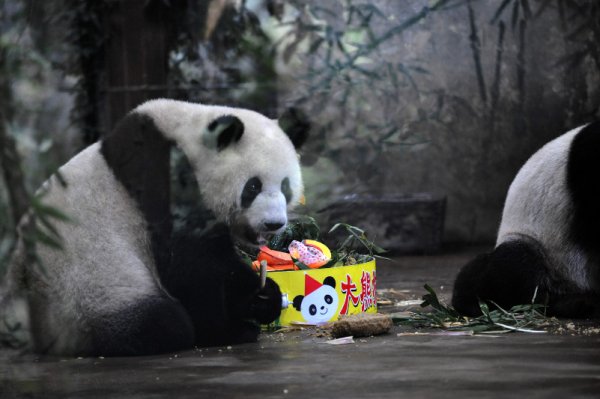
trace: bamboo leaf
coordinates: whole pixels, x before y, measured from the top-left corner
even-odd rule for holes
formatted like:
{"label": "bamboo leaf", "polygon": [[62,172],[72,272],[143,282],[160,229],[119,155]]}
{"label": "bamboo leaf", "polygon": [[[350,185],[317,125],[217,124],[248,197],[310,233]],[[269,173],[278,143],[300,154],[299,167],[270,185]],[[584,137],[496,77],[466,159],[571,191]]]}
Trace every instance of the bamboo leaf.
{"label": "bamboo leaf", "polygon": [[41,222],[42,225],[48,230],[56,237],[59,237],[60,235],[58,231],[54,225],[47,219],[46,215],[41,214],[36,216],[36,220]]}
{"label": "bamboo leaf", "polygon": [[506,329],[515,331],[531,333],[547,333],[547,331],[543,330],[536,330],[528,329],[521,327],[517,327],[504,324],[500,323],[493,323],[496,325]]}
{"label": "bamboo leaf", "polygon": [[294,260],[294,264],[301,270],[310,270],[310,267],[309,267],[305,264],[297,260]]}
{"label": "bamboo leaf", "polygon": [[31,206],[37,216],[41,214],[58,220],[67,222],[72,221],[70,217],[63,212],[57,208],[52,206],[46,205],[41,201],[42,197],[38,195],[32,198],[31,202]]}
{"label": "bamboo leaf", "polygon": [[442,303],[435,292],[429,285],[424,285],[427,292],[423,297],[424,305],[432,308],[433,312],[408,312],[399,317],[395,318],[395,322],[402,325],[425,326],[450,330],[470,330],[477,334],[492,334],[514,332],[540,333],[545,331],[534,327],[547,327],[555,322],[548,318],[536,309],[540,309],[538,304],[526,304],[514,306],[508,311],[499,307],[491,311],[486,303],[481,302],[480,307],[482,312],[482,316],[471,318],[463,317],[453,308]]}
{"label": "bamboo leaf", "polygon": [[540,16],[554,0],[541,0],[541,3],[535,13],[534,17],[536,18]]}
{"label": "bamboo leaf", "polygon": [[318,51],[318,50],[324,42],[324,39],[319,37],[320,38],[318,38],[312,42],[308,50],[308,54],[312,54]]}
{"label": "bamboo leaf", "polygon": [[533,14],[528,0],[521,0],[521,4],[523,9],[524,16],[526,19],[530,19],[531,18]]}
{"label": "bamboo leaf", "polygon": [[500,5],[496,11],[491,21],[492,24],[497,22],[497,21],[506,7],[507,7],[512,0],[504,0]]}
{"label": "bamboo leaf", "polygon": [[39,229],[36,229],[34,233],[33,232],[33,237],[35,241],[43,244],[47,246],[55,249],[62,250],[63,246],[60,240],[55,238],[51,236]]}
{"label": "bamboo leaf", "polygon": [[518,0],[515,0],[513,4],[513,9],[512,13],[511,26],[513,31],[516,27],[517,23],[519,19],[519,13],[520,7],[519,9],[519,4]]}

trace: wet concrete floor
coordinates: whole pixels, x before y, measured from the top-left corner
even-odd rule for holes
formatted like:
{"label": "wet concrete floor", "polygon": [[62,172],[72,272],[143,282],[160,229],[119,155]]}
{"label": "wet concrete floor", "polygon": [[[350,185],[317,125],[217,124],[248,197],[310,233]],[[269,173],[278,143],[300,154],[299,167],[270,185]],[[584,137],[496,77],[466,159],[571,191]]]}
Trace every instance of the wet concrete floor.
{"label": "wet concrete floor", "polygon": [[[330,345],[313,330],[264,333],[258,343],[189,351],[175,354],[133,358],[44,358],[5,350],[0,352],[0,398],[226,398],[404,398],[493,397],[563,398],[600,397],[600,336],[509,333],[498,337],[396,336],[401,327],[395,327],[391,334],[360,339],[349,345]],[[479,249],[452,250],[441,255],[417,257],[397,257],[395,263],[378,262],[378,288],[394,289],[409,298],[419,298],[423,293],[422,285],[429,282],[444,299],[449,299],[453,278],[459,267]]]}

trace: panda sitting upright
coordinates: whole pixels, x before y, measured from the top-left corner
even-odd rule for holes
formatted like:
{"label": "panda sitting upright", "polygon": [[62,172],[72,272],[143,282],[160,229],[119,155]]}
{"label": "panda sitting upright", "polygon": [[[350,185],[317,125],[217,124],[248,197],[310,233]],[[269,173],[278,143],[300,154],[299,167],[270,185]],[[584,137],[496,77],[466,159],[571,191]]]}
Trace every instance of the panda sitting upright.
{"label": "panda sitting upright", "polygon": [[[250,110],[196,104],[159,98],[145,103],[128,114],[108,137],[77,154],[41,187],[44,204],[55,207],[68,215],[71,221],[56,223],[54,227],[62,238],[64,248],[59,250],[38,244],[39,264],[28,264],[22,239],[18,244],[0,293],[2,313],[22,298],[26,298],[33,349],[41,353],[68,355],[142,355],[202,346],[228,344],[256,340],[260,323],[268,323],[278,318],[281,308],[281,294],[276,283],[269,279],[262,289],[257,275],[238,258],[233,239],[256,245],[264,243],[266,236],[281,230],[287,222],[287,212],[300,201],[303,187],[296,148],[305,138],[306,123],[289,126],[295,137],[287,136],[277,122]],[[214,213],[218,223],[202,235],[180,234],[171,240],[168,221],[157,219],[153,203],[144,200],[149,194],[168,198],[169,194],[152,185],[152,173],[169,173],[157,168],[160,145],[171,142],[182,151],[192,167],[205,207]]]}
{"label": "panda sitting upright", "polygon": [[478,300],[492,302],[506,309],[514,305],[529,303],[536,293],[536,302],[548,305],[548,314],[565,317],[600,317],[600,123],[596,122],[570,131],[545,145],[526,162],[511,185],[506,200],[495,249],[491,253],[481,255],[462,268],[455,281],[452,303],[457,310],[466,315],[480,314]]}

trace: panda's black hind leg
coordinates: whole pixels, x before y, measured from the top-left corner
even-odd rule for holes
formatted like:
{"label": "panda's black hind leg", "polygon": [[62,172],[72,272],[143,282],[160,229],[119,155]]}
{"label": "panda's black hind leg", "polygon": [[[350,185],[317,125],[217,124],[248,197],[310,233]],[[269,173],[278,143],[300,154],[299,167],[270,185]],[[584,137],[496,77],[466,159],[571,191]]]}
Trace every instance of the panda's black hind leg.
{"label": "panda's black hind leg", "polygon": [[452,302],[453,307],[462,314],[470,316],[476,316],[481,314],[478,300],[492,301],[506,310],[515,305],[531,303],[537,288],[536,302],[544,302],[547,298],[547,289],[548,275],[543,255],[533,244],[523,241],[509,241],[501,244],[490,253],[478,256],[463,267],[455,280]]}
{"label": "panda's black hind leg", "polygon": [[600,152],[600,122],[594,122],[584,127],[574,138],[570,148],[567,166],[567,186],[573,205],[573,221],[571,226],[571,234],[573,239],[598,261],[600,261]]}
{"label": "panda's black hind leg", "polygon": [[110,356],[128,356],[157,354],[192,348],[194,343],[194,332],[192,324],[183,307],[177,302],[163,295],[153,295],[117,313],[96,318],[91,322],[92,350],[87,355]]}

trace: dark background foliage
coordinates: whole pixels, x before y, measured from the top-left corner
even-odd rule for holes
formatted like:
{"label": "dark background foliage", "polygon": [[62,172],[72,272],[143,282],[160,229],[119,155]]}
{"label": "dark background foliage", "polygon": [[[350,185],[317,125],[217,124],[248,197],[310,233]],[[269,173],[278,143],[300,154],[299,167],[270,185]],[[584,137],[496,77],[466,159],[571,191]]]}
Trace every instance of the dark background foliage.
{"label": "dark background foliage", "polygon": [[506,190],[520,165],[541,145],[569,129],[598,117],[600,100],[600,4],[591,0],[412,0],[400,2],[389,0],[298,1],[264,0],[242,1],[158,0],[146,1],[0,0],[0,133],[3,180],[0,185],[0,254],[6,254],[13,240],[15,221],[38,184],[76,152],[105,134],[121,115],[145,99],[160,96],[253,108],[274,117],[291,105],[302,109],[316,126],[302,156],[307,189],[307,212],[314,213],[340,196],[357,192],[381,195],[426,191],[448,197],[445,239],[452,242],[493,242]]}

